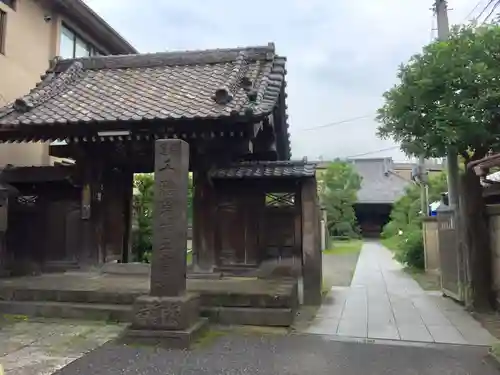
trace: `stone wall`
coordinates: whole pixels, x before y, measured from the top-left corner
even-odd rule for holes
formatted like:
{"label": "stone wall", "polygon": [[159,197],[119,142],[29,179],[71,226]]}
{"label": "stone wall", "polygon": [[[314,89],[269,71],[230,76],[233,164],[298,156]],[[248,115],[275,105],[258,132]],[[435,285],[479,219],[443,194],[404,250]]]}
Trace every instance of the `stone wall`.
{"label": "stone wall", "polygon": [[425,268],[427,272],[439,272],[440,264],[439,252],[438,233],[438,225],[436,217],[427,217],[423,222],[423,236],[425,256]]}

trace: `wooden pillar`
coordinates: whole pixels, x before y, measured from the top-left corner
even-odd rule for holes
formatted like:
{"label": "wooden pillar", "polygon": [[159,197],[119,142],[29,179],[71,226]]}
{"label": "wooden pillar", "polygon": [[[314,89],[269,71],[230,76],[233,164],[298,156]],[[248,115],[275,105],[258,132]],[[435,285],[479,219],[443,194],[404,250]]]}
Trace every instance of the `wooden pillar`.
{"label": "wooden pillar", "polygon": [[122,217],[124,229],[123,236],[122,261],[124,263],[132,262],[132,215],[133,193],[134,173],[130,170],[126,170],[128,171],[124,171],[123,177],[123,181],[122,190],[123,195],[122,199],[123,203],[123,217]]}
{"label": "wooden pillar", "polygon": [[0,194],[0,277],[7,276],[10,274],[7,270],[7,251],[6,236],[8,225],[8,197],[6,193],[2,191]]}
{"label": "wooden pillar", "polygon": [[209,182],[205,173],[195,172],[193,178],[194,178],[193,185],[194,189],[193,204],[193,260],[196,271],[203,272],[212,272],[215,265],[215,231],[216,229],[215,220],[216,200],[214,187]]}
{"label": "wooden pillar", "polygon": [[259,220],[261,220],[263,210],[265,209],[265,193],[256,189],[248,191],[243,190],[240,194],[243,193],[241,197],[242,199],[242,207],[244,207],[244,222],[245,230],[244,228],[245,263],[248,265],[257,265],[261,263],[264,255],[259,246]]}
{"label": "wooden pillar", "polygon": [[81,203],[82,235],[82,245],[79,258],[80,262],[85,265],[100,264],[104,259],[104,247],[105,243],[104,236],[104,225],[102,204],[101,177],[102,175],[100,166],[91,163],[89,159],[83,160],[83,181]]}
{"label": "wooden pillar", "polygon": [[319,210],[316,181],[314,178],[307,178],[302,183],[301,195],[302,211],[302,242],[304,305],[317,305],[321,304],[322,298],[321,294],[322,290],[322,253],[320,247],[320,223]]}
{"label": "wooden pillar", "polygon": [[131,221],[130,222],[132,186],[132,178],[133,174],[127,170],[120,170],[116,169],[111,172],[105,174],[103,181],[103,192],[101,205],[104,224],[104,259],[106,262],[115,261],[127,262],[129,258],[129,241]]}

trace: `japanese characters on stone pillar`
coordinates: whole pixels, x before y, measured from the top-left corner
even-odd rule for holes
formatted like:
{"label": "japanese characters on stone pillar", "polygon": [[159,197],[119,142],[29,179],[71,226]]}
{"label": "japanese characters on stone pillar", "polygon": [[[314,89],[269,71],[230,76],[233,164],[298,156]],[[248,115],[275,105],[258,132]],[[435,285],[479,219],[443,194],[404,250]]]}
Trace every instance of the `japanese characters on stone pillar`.
{"label": "japanese characters on stone pillar", "polygon": [[154,296],[179,296],[185,293],[186,287],[186,255],[187,233],[187,198],[189,171],[189,146],[186,142],[179,140],[156,140],[155,162],[154,206],[153,217],[153,247],[151,267],[151,287],[150,294]]}
{"label": "japanese characters on stone pillar", "polygon": [[186,292],[186,255],[187,233],[187,204],[189,153],[189,147],[186,142],[176,139],[157,140],[155,146],[155,176],[153,226],[153,244],[151,265],[150,294],[138,297],[134,303],[132,324],[127,333],[128,338],[141,339],[172,347],[188,347],[194,338],[206,325],[206,319],[199,318],[199,295]]}

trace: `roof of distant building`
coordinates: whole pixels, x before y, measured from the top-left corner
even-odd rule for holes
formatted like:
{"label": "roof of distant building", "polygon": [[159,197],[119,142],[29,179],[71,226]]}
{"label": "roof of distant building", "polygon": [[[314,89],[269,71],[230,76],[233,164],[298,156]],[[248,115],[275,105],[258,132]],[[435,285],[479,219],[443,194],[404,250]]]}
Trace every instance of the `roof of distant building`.
{"label": "roof of distant building", "polygon": [[353,159],[349,161],[353,163],[355,169],[362,178],[361,187],[357,195],[358,203],[367,203],[392,204],[399,198],[405,194],[405,190],[412,182],[400,176],[394,172],[393,162],[391,158],[375,158],[373,159]]}

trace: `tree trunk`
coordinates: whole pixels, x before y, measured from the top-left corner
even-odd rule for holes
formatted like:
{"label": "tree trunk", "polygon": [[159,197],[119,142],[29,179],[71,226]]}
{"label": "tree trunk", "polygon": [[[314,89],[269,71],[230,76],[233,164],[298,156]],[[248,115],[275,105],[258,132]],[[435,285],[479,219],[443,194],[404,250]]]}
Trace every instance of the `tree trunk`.
{"label": "tree trunk", "polygon": [[465,228],[465,239],[464,244],[466,247],[464,254],[469,266],[469,276],[471,299],[470,304],[473,309],[478,310],[490,309],[492,306],[492,274],[490,244],[485,205],[482,195],[483,191],[479,178],[472,169],[467,168],[462,178],[462,187],[463,207],[461,207],[461,219],[462,223],[461,228]]}

